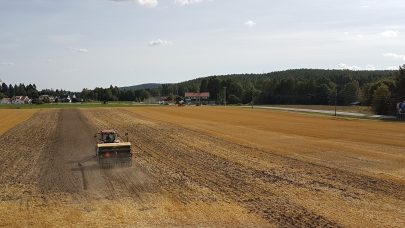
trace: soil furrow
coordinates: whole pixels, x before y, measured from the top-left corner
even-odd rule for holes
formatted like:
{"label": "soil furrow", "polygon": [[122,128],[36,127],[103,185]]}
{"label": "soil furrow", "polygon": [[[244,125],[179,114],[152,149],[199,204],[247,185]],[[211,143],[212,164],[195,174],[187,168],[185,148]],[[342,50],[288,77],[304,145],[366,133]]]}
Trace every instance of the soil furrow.
{"label": "soil furrow", "polygon": [[[169,191],[176,187],[172,185],[179,185],[179,179],[167,175],[167,169],[171,169],[169,173],[181,175],[184,183],[188,181],[199,186],[208,188],[224,198],[244,204],[251,211],[260,214],[271,222],[275,223],[282,226],[302,226],[306,225],[327,226],[338,226],[338,224],[311,212],[301,206],[288,201],[281,196],[277,196],[276,193],[272,193],[270,186],[263,188],[258,187],[255,183],[254,176],[250,175],[243,167],[214,155],[204,150],[200,150],[185,143],[172,136],[171,131],[167,132],[166,128],[171,129],[175,126],[156,127],[145,125],[137,125],[137,129],[126,129],[116,123],[103,119],[101,122],[109,124],[122,131],[129,130],[134,134],[131,138],[135,143],[145,151],[148,151],[149,156],[146,155],[144,164],[155,165],[150,172],[154,173],[161,178],[165,178],[162,182],[164,188]],[[186,198],[181,201],[186,202],[191,201]],[[186,130],[177,128],[178,132]]]}

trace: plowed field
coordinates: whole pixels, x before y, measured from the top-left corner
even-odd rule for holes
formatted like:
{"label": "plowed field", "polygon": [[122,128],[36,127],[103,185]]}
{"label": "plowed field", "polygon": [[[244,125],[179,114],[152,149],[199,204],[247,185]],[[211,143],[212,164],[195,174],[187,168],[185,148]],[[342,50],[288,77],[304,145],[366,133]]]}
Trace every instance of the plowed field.
{"label": "plowed field", "polygon": [[[133,108],[97,109],[75,109],[40,111],[27,120],[18,124],[0,136],[0,226],[154,226],[216,226],[220,227],[249,226],[319,226],[334,227],[347,226],[368,227],[372,226],[405,227],[405,124],[364,120],[354,120],[272,111],[228,108],[192,107]],[[93,157],[94,153],[94,133],[99,130],[112,128],[128,134],[134,146],[133,167],[116,167],[101,170]]]}

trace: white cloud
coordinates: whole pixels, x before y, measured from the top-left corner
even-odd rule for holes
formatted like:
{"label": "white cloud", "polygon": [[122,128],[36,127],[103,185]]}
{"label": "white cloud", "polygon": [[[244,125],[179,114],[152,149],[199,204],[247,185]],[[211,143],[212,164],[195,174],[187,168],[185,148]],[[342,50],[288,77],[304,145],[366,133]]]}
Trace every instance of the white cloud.
{"label": "white cloud", "polygon": [[254,21],[250,20],[248,21],[247,21],[243,24],[250,27],[252,27],[256,26],[256,23]]}
{"label": "white cloud", "polygon": [[372,71],[376,70],[376,67],[370,64],[368,64],[365,69],[365,70]]}
{"label": "white cloud", "polygon": [[395,38],[399,36],[400,32],[395,30],[389,30],[385,31],[379,34],[383,37],[386,38]]}
{"label": "white cloud", "polygon": [[84,36],[80,34],[64,34],[60,35],[54,35],[49,37],[49,40],[54,43],[61,44],[69,45],[70,44],[75,43],[82,39]]}
{"label": "white cloud", "polygon": [[213,1],[211,0],[175,0],[175,2],[174,0],[175,4],[182,6],[190,5],[193,4],[205,2],[209,1]]}
{"label": "white cloud", "polygon": [[364,33],[366,34],[359,33],[355,34],[357,33],[344,32],[345,37],[352,40],[362,41],[365,40],[371,40],[386,39],[390,39],[399,37],[400,33],[400,31],[396,30],[388,30],[378,33]]}
{"label": "white cloud", "polygon": [[[140,5],[150,7],[156,7],[158,4],[158,0],[132,0],[133,1],[139,4]],[[118,2],[126,2],[131,0],[129,0],[111,0],[109,1]]]}
{"label": "white cloud", "polygon": [[0,62],[0,65],[3,66],[12,66],[16,64],[13,62]]}
{"label": "white cloud", "polygon": [[80,53],[87,53],[90,51],[88,49],[84,48],[73,48],[71,47],[66,49],[68,50]]}
{"label": "white cloud", "polygon": [[172,43],[170,42],[165,40],[159,39],[155,40],[153,40],[149,42],[149,46],[166,46]]}
{"label": "white cloud", "polygon": [[353,65],[348,65],[344,63],[341,63],[337,65],[337,68],[343,70],[347,70],[358,71],[363,70],[370,71],[374,71],[378,69],[373,65],[369,64],[364,67]]}
{"label": "white cloud", "polygon": [[387,70],[397,70],[400,68],[397,66],[390,66],[385,69]]}
{"label": "white cloud", "polygon": [[391,58],[400,60],[405,61],[405,55],[393,53],[384,53],[383,56],[385,57],[389,57]]}
{"label": "white cloud", "polygon": [[354,36],[354,39],[358,40],[362,40],[367,37],[363,34],[358,34]]}
{"label": "white cloud", "polygon": [[143,6],[152,7],[156,7],[158,5],[158,1],[156,0],[137,0],[137,3]]}
{"label": "white cloud", "polygon": [[338,68],[344,70],[350,70],[357,71],[363,69],[360,67],[355,65],[351,66],[343,63],[341,63],[337,65]]}
{"label": "white cloud", "polygon": [[344,32],[345,37],[352,40],[362,40],[369,36],[367,36],[363,34],[353,34],[349,32]]}
{"label": "white cloud", "polygon": [[362,70],[362,68],[358,66],[352,65],[354,66],[351,66],[350,70],[357,71]]}

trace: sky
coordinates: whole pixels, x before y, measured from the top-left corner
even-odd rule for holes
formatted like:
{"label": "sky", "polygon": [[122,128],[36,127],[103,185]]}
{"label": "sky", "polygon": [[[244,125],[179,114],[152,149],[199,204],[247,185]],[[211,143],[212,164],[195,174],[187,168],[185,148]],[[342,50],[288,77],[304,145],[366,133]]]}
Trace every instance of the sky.
{"label": "sky", "polygon": [[146,83],[168,83],[179,82],[205,76],[238,73],[259,73],[301,68],[367,70],[382,69],[396,69],[405,62],[405,0],[286,0],[281,1],[265,0],[0,0],[0,79],[8,84],[23,83],[35,83],[39,89],[48,88],[80,91],[84,88],[105,87],[110,85],[125,86]]}

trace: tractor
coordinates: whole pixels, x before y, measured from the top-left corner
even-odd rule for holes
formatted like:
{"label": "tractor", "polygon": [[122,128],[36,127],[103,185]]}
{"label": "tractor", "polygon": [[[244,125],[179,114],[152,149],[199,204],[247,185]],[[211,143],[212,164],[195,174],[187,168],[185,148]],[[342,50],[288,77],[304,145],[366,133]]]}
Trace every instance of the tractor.
{"label": "tractor", "polygon": [[128,140],[128,133],[124,134],[127,138],[126,142],[120,138],[118,133],[114,130],[103,130],[95,135],[95,138],[97,138],[96,151],[96,156],[98,159],[98,163],[102,166],[111,166],[115,164],[124,164],[132,166],[132,153],[131,149],[132,145]]}

